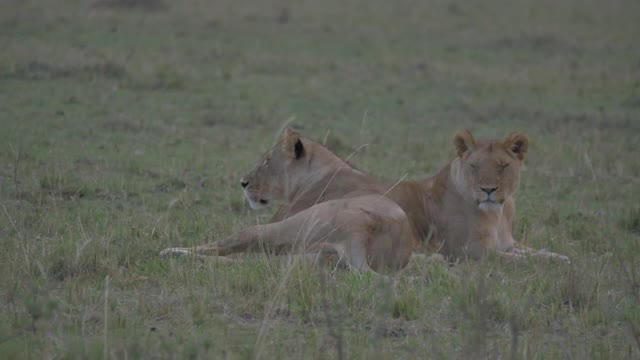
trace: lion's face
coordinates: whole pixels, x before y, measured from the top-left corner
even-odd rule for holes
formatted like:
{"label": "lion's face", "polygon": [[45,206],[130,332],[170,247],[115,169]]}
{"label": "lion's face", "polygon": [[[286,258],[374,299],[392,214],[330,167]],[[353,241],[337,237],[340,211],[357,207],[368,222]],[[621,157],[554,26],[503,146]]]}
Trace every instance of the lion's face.
{"label": "lion's face", "polygon": [[517,191],[519,184],[519,176],[528,146],[528,139],[526,135],[518,133],[511,134],[503,141],[475,141],[472,136],[466,129],[456,135],[454,139],[460,163],[458,182],[467,197],[473,200],[480,209],[485,211],[499,209],[507,198],[511,196]]}
{"label": "lion's face", "polygon": [[286,190],[285,185],[288,184],[290,177],[301,168],[301,164],[305,155],[305,149],[299,135],[293,130],[286,128],[279,142],[264,154],[259,160],[254,168],[248,173],[242,177],[240,183],[243,188],[245,197],[252,209],[259,209],[269,206],[273,200],[283,200],[286,194]]}

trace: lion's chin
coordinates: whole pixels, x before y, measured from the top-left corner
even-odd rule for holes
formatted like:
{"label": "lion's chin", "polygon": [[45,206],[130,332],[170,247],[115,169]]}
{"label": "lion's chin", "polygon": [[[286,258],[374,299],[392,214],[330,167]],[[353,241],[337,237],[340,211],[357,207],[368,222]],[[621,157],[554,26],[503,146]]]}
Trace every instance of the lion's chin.
{"label": "lion's chin", "polygon": [[262,198],[253,199],[245,193],[245,198],[250,208],[255,210],[267,208],[270,204],[270,200]]}
{"label": "lion's chin", "polygon": [[478,203],[478,208],[483,211],[488,212],[496,212],[501,210],[502,208],[502,203],[496,202],[489,200],[485,201],[483,201]]}

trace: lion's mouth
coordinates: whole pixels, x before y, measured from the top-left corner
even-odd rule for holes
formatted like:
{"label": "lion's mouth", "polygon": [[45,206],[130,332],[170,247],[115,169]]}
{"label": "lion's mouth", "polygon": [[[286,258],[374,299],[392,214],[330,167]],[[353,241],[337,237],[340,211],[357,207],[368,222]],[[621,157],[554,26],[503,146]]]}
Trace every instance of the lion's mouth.
{"label": "lion's mouth", "polygon": [[478,200],[477,203],[478,205],[483,204],[502,204],[502,202],[496,201],[492,199],[486,199],[484,200]]}
{"label": "lion's mouth", "polygon": [[270,202],[270,199],[259,196],[256,195],[258,194],[253,194],[245,190],[244,195],[249,205],[252,209],[258,209],[263,208],[268,206]]}
{"label": "lion's mouth", "polygon": [[503,202],[504,201],[496,201],[492,199],[487,199],[480,201],[481,200],[476,201],[479,209],[485,211],[493,211],[501,209]]}

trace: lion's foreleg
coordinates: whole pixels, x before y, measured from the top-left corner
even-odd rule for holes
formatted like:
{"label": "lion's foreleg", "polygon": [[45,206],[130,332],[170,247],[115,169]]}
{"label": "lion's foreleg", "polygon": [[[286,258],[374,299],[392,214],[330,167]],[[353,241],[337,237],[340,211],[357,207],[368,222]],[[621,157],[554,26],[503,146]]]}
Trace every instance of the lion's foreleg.
{"label": "lion's foreleg", "polygon": [[549,251],[547,249],[533,250],[532,248],[533,252],[528,256],[533,256],[562,261],[569,262],[571,262],[570,261],[569,257],[564,255]]}
{"label": "lion's foreleg", "polygon": [[527,257],[528,256],[514,251],[507,251],[495,250],[494,253],[499,256],[506,259],[511,260],[519,260],[523,259]]}
{"label": "lion's foreleg", "polygon": [[529,247],[518,242],[514,242],[513,246],[510,251],[512,253],[524,256],[529,256],[535,253],[537,251],[534,249]]}
{"label": "lion's foreleg", "polygon": [[522,244],[515,242],[514,245],[510,251],[505,254],[511,254],[512,258],[521,258],[533,256],[570,262],[570,260],[567,256],[549,251],[545,249],[538,250],[534,249]]}

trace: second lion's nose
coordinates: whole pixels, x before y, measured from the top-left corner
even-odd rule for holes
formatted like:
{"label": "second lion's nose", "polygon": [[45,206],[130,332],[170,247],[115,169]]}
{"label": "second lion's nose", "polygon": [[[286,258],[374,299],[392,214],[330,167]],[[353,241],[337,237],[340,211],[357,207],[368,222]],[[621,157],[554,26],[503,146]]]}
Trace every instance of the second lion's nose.
{"label": "second lion's nose", "polygon": [[490,195],[498,189],[498,187],[481,187],[481,190],[487,194],[488,195]]}
{"label": "second lion's nose", "polygon": [[240,182],[240,183],[242,187],[242,188],[246,188],[248,186],[249,182],[243,179]]}

